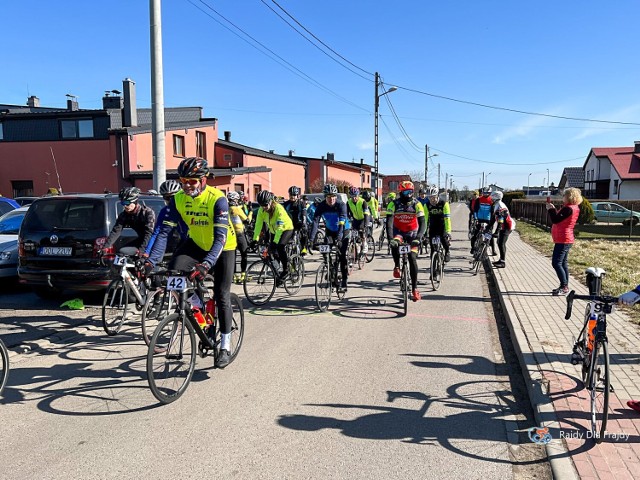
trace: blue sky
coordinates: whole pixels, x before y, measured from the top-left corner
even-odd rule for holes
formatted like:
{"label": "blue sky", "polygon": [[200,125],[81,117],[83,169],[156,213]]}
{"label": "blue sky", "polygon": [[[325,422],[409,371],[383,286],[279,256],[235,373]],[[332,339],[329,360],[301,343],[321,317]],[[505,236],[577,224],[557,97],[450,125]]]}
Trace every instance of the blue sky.
{"label": "blue sky", "polygon": [[[456,186],[478,187],[483,171],[490,182],[509,188],[546,183],[547,173],[556,185],[565,166],[581,166],[591,147],[629,146],[640,139],[639,125],[588,122],[522,114],[442,99],[409,90],[498,107],[561,116],[640,124],[640,67],[634,21],[640,15],[640,1],[624,0],[614,2],[578,1],[449,1],[411,0],[392,2],[354,0],[227,0],[164,0],[162,5],[165,106],[203,106],[205,116],[219,118],[219,131],[231,130],[233,141],[278,153],[320,157],[330,151],[340,160],[373,163],[374,97],[373,73],[379,71],[386,89],[397,84],[398,90],[380,98],[379,155],[381,173],[424,172],[424,144],[430,147],[429,180],[437,184],[435,164],[440,163],[442,176],[450,174]],[[137,0],[61,0],[57,2],[22,0],[0,2],[5,42],[0,80],[0,103],[24,104],[29,94],[38,96],[43,106],[65,106],[65,93],[77,94],[81,108],[100,108],[104,90],[120,89],[125,76],[136,80],[138,107],[150,107],[149,1]],[[288,18],[278,5],[350,63],[319,51],[266,6]],[[220,17],[214,10],[273,52],[268,56],[251,40]],[[389,99],[402,128],[393,116]]]}

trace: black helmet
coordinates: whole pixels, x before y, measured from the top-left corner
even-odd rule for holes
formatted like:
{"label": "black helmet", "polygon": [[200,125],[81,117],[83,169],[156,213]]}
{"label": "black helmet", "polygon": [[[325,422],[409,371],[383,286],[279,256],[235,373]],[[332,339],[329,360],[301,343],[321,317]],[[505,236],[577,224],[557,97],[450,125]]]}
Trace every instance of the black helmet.
{"label": "black helmet", "polygon": [[338,190],[336,185],[332,184],[326,184],[323,189],[324,196],[325,195],[336,195],[338,194]]}
{"label": "black helmet", "polygon": [[267,206],[273,201],[274,197],[273,193],[270,192],[266,190],[263,190],[258,193],[257,197],[257,201],[260,206],[265,207]]}
{"label": "black helmet", "polygon": [[175,180],[167,180],[161,184],[159,188],[159,192],[163,197],[172,196],[179,192],[181,189],[180,183]]}
{"label": "black helmet", "polygon": [[368,190],[363,190],[361,194],[362,198],[367,202],[370,201],[371,197],[371,192]]}
{"label": "black helmet", "polygon": [[204,177],[209,174],[209,170],[207,160],[197,157],[188,157],[181,161],[177,169],[179,177],[186,178],[195,178]]}
{"label": "black helmet", "polygon": [[295,186],[291,186],[288,190],[289,195],[292,196],[296,196],[300,195],[301,191],[301,190],[299,187]]}
{"label": "black helmet", "polygon": [[139,196],[141,192],[139,188],[135,187],[127,187],[120,190],[119,197],[122,202],[128,202],[133,203],[137,202]]}

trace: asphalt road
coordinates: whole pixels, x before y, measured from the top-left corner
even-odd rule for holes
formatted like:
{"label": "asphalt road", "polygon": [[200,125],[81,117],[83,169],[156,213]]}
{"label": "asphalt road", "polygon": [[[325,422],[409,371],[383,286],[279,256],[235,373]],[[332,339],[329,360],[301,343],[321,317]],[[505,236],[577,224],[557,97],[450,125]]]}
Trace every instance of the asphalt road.
{"label": "asphalt road", "polygon": [[[21,291],[0,295],[0,333],[13,345],[28,344],[29,352],[13,356],[9,382],[0,401],[0,478],[191,478],[212,477],[229,478],[477,479],[518,477],[513,458],[514,407],[509,380],[500,367],[504,363],[484,275],[473,276],[469,268],[465,205],[455,204],[452,261],[447,265],[443,287],[436,293],[428,283],[427,258],[420,259],[422,302],[410,302],[408,315],[403,318],[399,284],[391,278],[392,260],[385,252],[350,278],[348,296],[325,313],[315,311],[313,284],[317,259],[310,257],[304,289],[293,299],[280,293],[263,309],[245,304],[245,339],[238,359],[225,370],[212,369],[212,359],[199,359],[193,381],[182,398],[168,406],[159,405],[148,388],[145,367],[146,350],[138,323],[130,324],[116,338],[104,335],[97,307],[70,313]],[[35,340],[46,330],[47,335],[57,329],[78,333]]]}

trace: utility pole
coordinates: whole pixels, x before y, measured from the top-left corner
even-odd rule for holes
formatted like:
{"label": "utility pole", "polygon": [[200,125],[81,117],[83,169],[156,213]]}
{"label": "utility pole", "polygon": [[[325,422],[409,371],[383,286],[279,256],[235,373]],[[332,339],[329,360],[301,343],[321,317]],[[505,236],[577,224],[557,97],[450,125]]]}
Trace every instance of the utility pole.
{"label": "utility pole", "polygon": [[152,143],[153,165],[153,187],[157,192],[159,189],[159,185],[165,181],[166,177],[165,142],[164,104],[163,85],[162,44],[161,13],[161,0],[150,0],[151,69],[152,111]]}
{"label": "utility pole", "polygon": [[438,163],[438,190],[440,190],[440,163]]}
{"label": "utility pole", "polygon": [[428,144],[425,144],[425,166],[424,179],[425,187],[428,183]]}
{"label": "utility pole", "polygon": [[446,191],[448,184],[448,173],[445,173],[445,180],[444,185],[445,191]]}

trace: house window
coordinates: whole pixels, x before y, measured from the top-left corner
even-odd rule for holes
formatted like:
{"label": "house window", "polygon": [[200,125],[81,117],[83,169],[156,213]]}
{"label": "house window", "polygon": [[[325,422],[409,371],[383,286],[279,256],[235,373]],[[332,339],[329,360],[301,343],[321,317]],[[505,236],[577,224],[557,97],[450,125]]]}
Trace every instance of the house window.
{"label": "house window", "polygon": [[175,156],[184,157],[185,155],[185,145],[184,136],[177,135],[173,135],[173,155]]}
{"label": "house window", "polygon": [[237,183],[235,184],[234,185],[234,190],[237,192],[244,192],[244,184],[241,184]]}
{"label": "house window", "polygon": [[262,189],[261,185],[257,184],[254,184],[253,189],[253,193],[254,199],[257,199],[258,193],[263,190]]}
{"label": "house window", "polygon": [[4,140],[3,127],[3,123],[0,122],[0,141],[3,140]]}
{"label": "house window", "polygon": [[232,154],[224,154],[223,159],[224,165],[231,167],[232,158]]}
{"label": "house window", "polygon": [[196,153],[198,157],[205,158],[206,160],[206,136],[205,132],[196,131]]}
{"label": "house window", "polygon": [[614,180],[613,191],[614,194],[617,194],[618,192],[618,190],[619,180]]}
{"label": "house window", "polygon": [[81,119],[75,120],[61,120],[60,123],[61,138],[66,139],[93,138],[94,134],[93,129],[93,119]]}
{"label": "house window", "polygon": [[33,180],[14,180],[16,181],[11,181],[13,193],[13,197],[26,196],[34,196],[33,184]]}
{"label": "house window", "polygon": [[389,184],[389,190],[392,191],[396,191],[398,188],[399,182],[397,181],[390,181]]}

